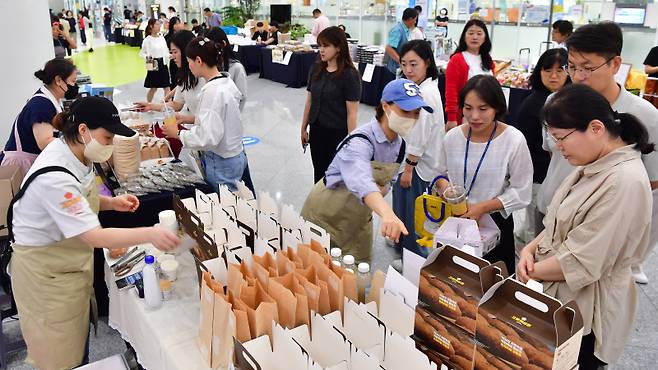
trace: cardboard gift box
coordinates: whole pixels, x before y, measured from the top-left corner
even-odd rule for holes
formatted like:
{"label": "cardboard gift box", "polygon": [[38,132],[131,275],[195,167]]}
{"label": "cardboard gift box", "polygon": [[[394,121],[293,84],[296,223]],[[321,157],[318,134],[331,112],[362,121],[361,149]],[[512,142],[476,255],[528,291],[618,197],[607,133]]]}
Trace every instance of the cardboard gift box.
{"label": "cardboard gift box", "polygon": [[510,278],[496,284],[482,299],[478,312],[476,332],[477,350],[487,362],[499,367],[503,365],[507,368],[518,369],[523,368],[565,370],[573,369],[577,364],[583,330],[583,320],[576,303],[572,301],[565,304],[554,298],[534,290],[516,280]]}
{"label": "cardboard gift box", "polygon": [[430,255],[421,269],[419,284],[418,303],[415,314],[414,337],[418,348],[430,357],[438,357],[451,368],[471,370],[475,355],[475,340],[477,311],[480,300],[489,289],[507,276],[506,267],[500,262],[492,265],[487,261],[450,246],[445,246],[437,249]]}
{"label": "cardboard gift box", "polygon": [[474,248],[474,255],[480,258],[496,247],[500,239],[500,231],[499,229],[489,214],[485,214],[480,218],[479,223],[474,220],[455,217],[448,218],[434,235],[434,245],[451,245],[460,248],[466,245]]}
{"label": "cardboard gift box", "polygon": [[18,166],[12,165],[7,165],[5,166],[0,166],[0,236],[4,236],[8,235],[8,228],[6,216],[11,201],[20,188],[23,178],[22,170]]}

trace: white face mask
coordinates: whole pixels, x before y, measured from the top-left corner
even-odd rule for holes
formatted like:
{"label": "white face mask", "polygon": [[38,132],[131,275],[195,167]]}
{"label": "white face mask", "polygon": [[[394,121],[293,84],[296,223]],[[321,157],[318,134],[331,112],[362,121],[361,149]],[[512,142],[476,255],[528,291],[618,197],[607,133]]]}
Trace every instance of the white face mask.
{"label": "white face mask", "polygon": [[113,151],[113,145],[101,145],[90,133],[91,139],[89,143],[86,142],[83,134],[82,138],[85,145],[84,154],[85,158],[95,163],[102,163],[108,161],[112,155]]}
{"label": "white face mask", "polygon": [[388,120],[388,124],[390,129],[395,132],[399,135],[403,137],[407,136],[416,123],[416,119],[412,118],[408,118],[399,116],[395,112],[391,111],[390,114],[386,113]]}

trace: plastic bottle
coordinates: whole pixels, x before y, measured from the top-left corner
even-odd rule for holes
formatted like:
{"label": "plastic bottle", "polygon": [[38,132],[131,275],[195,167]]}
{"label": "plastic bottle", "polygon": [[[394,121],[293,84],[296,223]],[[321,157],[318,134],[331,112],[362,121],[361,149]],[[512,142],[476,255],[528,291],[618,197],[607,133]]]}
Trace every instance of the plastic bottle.
{"label": "plastic bottle", "polygon": [[159,279],[154,265],[155,259],[152,255],[147,255],[145,258],[145,266],[142,271],[144,283],[144,292],[146,304],[149,307],[155,309],[160,307],[162,303],[162,292],[161,292]]}
{"label": "plastic bottle", "polygon": [[362,262],[364,263],[359,263],[358,267],[357,282],[358,298],[360,303],[365,303],[365,299],[368,292],[371,281],[370,267],[368,263]]}
{"label": "plastic bottle", "polygon": [[344,255],[342,259],[342,267],[346,269],[349,269],[353,271],[356,270],[355,261],[354,257],[351,255]]}
{"label": "plastic bottle", "polygon": [[340,263],[341,263],[342,251],[340,248],[331,248],[330,253],[332,261],[337,261]]}

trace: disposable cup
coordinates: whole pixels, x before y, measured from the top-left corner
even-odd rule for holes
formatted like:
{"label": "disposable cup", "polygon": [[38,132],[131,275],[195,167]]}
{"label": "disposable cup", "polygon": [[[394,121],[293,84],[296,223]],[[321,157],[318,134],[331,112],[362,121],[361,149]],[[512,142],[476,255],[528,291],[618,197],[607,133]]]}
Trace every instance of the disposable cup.
{"label": "disposable cup", "polygon": [[468,209],[466,201],[467,199],[467,194],[465,188],[461,186],[449,185],[444,191],[443,196],[446,201],[451,205],[452,214],[456,216],[460,216],[467,213]]}

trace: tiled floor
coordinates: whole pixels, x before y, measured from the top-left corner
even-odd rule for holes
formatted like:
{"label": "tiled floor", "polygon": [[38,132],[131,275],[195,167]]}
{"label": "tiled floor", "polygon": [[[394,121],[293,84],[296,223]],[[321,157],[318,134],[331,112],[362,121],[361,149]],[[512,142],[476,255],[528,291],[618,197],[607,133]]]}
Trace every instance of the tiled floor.
{"label": "tiled floor", "polygon": [[[312,166],[309,153],[303,153],[300,142],[300,123],[306,91],[302,89],[291,89],[277,83],[259,79],[257,74],[249,76],[249,99],[244,110],[243,118],[246,135],[259,137],[261,142],[247,149],[251,171],[257,190],[265,191],[300,210],[304,200],[312,185]],[[637,318],[631,339],[622,358],[614,368],[627,370],[656,369],[658,361],[658,255],[654,252],[644,266],[651,283],[638,289],[639,302]],[[91,339],[91,360],[98,360],[124,351],[125,347],[117,332],[108,327],[105,323],[101,323],[98,336]],[[374,249],[374,268],[385,270],[396,255],[393,250],[386,246],[382,238],[377,237]],[[119,86],[120,93],[114,96],[117,103],[124,103],[145,98],[145,91],[140,82]],[[10,369],[30,369],[23,362],[25,351],[10,357]],[[360,105],[358,123],[366,123],[374,114],[374,108]],[[5,333],[12,337],[18,335],[18,322],[5,322]]]}

